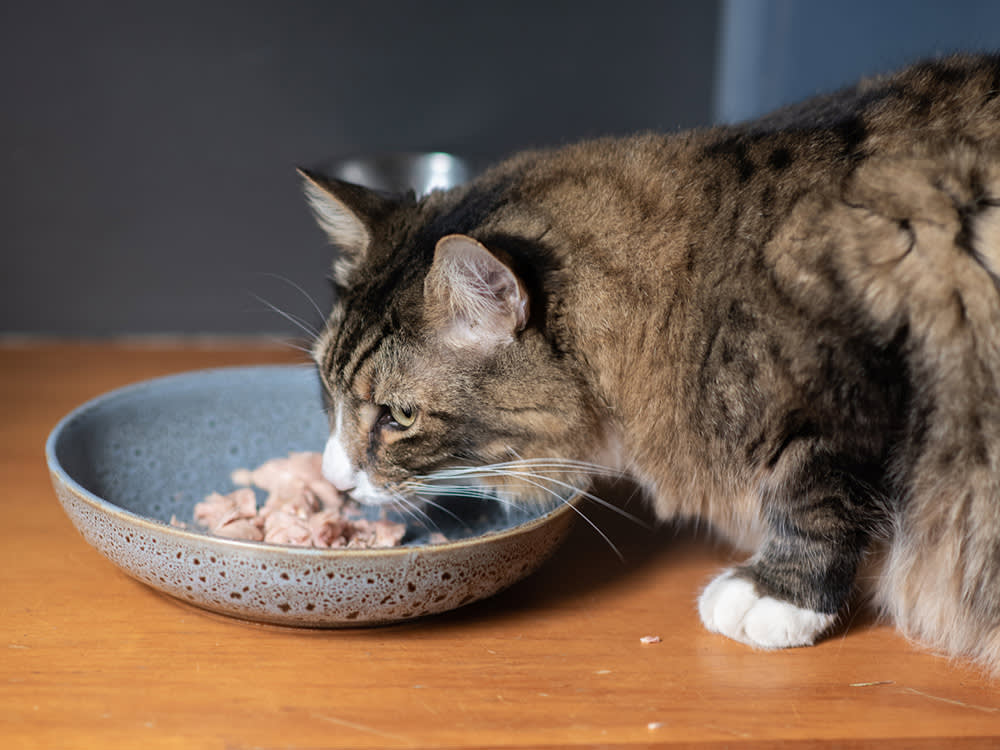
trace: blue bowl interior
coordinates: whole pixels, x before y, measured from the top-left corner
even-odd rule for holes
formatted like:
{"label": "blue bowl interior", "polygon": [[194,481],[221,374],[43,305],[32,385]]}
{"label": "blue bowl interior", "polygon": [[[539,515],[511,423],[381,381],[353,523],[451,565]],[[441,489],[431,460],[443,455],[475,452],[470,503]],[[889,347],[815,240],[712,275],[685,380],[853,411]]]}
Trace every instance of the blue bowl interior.
{"label": "blue bowl interior", "polygon": [[[152,380],[105,394],[74,411],[53,431],[48,448],[50,461],[76,484],[99,499],[137,515],[167,523],[174,517],[192,526],[193,506],[211,491],[228,492],[234,488],[229,475],[235,468],[252,468],[273,457],[286,455],[291,451],[322,451],[329,429],[318,378],[311,367],[263,366],[200,371]],[[390,512],[390,517],[407,522],[408,532],[403,544],[422,545],[435,530],[454,540],[510,528],[543,515],[545,508],[512,509],[489,499],[435,498],[440,507],[424,506],[422,514]],[[380,516],[380,508],[366,510],[372,519]]]}

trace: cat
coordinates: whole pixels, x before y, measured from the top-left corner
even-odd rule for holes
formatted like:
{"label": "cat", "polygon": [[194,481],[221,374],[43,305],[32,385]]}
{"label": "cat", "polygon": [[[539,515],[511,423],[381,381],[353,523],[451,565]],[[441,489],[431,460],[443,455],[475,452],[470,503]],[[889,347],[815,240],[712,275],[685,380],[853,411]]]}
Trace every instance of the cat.
{"label": "cat", "polygon": [[517,154],[464,186],[423,196],[387,195],[300,169],[309,204],[339,253],[332,274],[338,300],[313,350],[332,416],[323,473],[362,502],[386,503],[478,478],[501,495],[522,500],[569,488],[585,490],[600,472],[625,472],[643,488],[661,519],[699,519],[748,551],[747,562],[720,573],[700,594],[698,610],[706,628],[762,649],[811,645],[828,633],[860,588],[909,638],[1000,672],[1000,55],[961,55],[924,62],[741,124],[678,133],[604,139]]}

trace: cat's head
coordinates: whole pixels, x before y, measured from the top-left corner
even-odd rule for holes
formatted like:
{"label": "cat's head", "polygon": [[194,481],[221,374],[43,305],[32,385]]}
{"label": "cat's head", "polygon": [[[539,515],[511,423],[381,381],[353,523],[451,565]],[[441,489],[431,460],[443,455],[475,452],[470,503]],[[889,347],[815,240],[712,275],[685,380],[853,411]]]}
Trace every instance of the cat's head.
{"label": "cat's head", "polygon": [[516,499],[541,499],[585,484],[587,472],[575,461],[592,460],[604,426],[577,365],[556,343],[543,248],[516,234],[517,218],[498,219],[475,187],[423,198],[390,196],[304,172],[306,194],[320,224],[340,253],[333,270],[337,299],[325,329],[315,342],[313,352],[326,392],[332,431],[324,453],[323,471],[333,483],[364,503],[381,503],[434,494],[434,488],[475,483],[496,488]]}

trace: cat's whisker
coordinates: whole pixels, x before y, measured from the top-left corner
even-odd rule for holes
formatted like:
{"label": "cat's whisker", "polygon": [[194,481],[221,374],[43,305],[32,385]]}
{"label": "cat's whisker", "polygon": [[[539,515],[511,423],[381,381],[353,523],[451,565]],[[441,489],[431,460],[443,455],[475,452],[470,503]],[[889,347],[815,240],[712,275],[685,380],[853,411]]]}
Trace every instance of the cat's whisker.
{"label": "cat's whisker", "polygon": [[503,488],[498,486],[490,496],[491,500],[500,504],[509,512],[514,511],[521,512],[525,512],[529,509],[525,504],[519,503],[505,492]]}
{"label": "cat's whisker", "polygon": [[398,491],[393,491],[394,498],[391,504],[400,514],[412,520],[412,522],[427,530],[440,532],[440,527],[428,513],[417,503]]}
{"label": "cat's whisker", "polygon": [[[459,523],[465,523],[459,516],[440,503],[437,503],[417,490],[413,493],[420,498],[423,503],[449,516]],[[438,494],[436,491],[434,494]]]}
{"label": "cat's whisker", "polygon": [[317,313],[321,320],[326,320],[327,316],[323,311],[315,300],[302,286],[285,276],[272,272],[258,272],[259,275],[269,277],[281,281],[299,292],[310,304]]}
{"label": "cat's whisker", "polygon": [[385,504],[394,511],[405,517],[409,521],[423,525],[421,520],[402,498],[397,497],[389,501]]}
{"label": "cat's whisker", "polygon": [[429,476],[432,481],[437,477],[470,479],[494,477],[505,477],[517,479],[532,479],[550,483],[555,486],[568,490],[612,511],[647,530],[651,528],[647,522],[624,509],[576,485],[536,471],[518,471],[521,467],[530,464],[533,469],[553,467],[562,473],[580,474],[582,470],[596,468],[617,474],[615,470],[586,462],[557,459],[530,459],[484,465],[479,467],[459,467],[455,469],[447,469]]}
{"label": "cat's whisker", "polygon": [[433,527],[435,531],[440,528],[427,513],[415,503],[399,492],[394,492],[395,503],[400,512],[405,514],[419,524],[425,528]]}
{"label": "cat's whisker", "polygon": [[522,478],[526,482],[549,494],[558,501],[568,506],[581,518],[605,541],[621,562],[625,561],[624,556],[607,534],[588,516],[577,505],[561,495],[561,494],[537,482]]}
{"label": "cat's whisker", "polygon": [[571,491],[621,516],[645,529],[650,530],[650,525],[640,518],[618,506],[605,500],[590,492],[582,489],[570,483],[561,481],[549,476],[527,472],[507,471],[504,475],[516,478],[532,478],[549,482],[557,486]]}
{"label": "cat's whisker", "polygon": [[462,524],[467,525],[465,521],[444,506],[433,502],[426,498],[425,492],[437,497],[464,498],[496,502],[510,509],[525,512],[528,506],[516,502],[505,494],[505,490],[509,489],[506,484],[489,484],[482,481],[475,484],[447,485],[443,484],[411,483],[410,487],[421,499],[451,516]]}
{"label": "cat's whisker", "polygon": [[320,334],[313,327],[297,316],[285,311],[257,294],[251,293],[251,295],[255,300],[264,305],[301,330],[311,339],[315,338]]}
{"label": "cat's whisker", "polygon": [[[606,533],[585,513],[574,503],[555,490],[548,486],[543,482],[554,482],[559,486],[572,490],[582,496],[613,508],[622,512],[633,521],[643,524],[641,520],[621,510],[592,494],[582,491],[570,484],[542,475],[536,475],[526,472],[513,472],[492,468],[497,465],[489,465],[479,468],[475,475],[470,471],[461,473],[466,477],[498,478],[511,477],[518,479],[524,483],[535,487],[559,503],[567,505],[592,528],[608,545],[619,559],[624,561],[624,557],[618,548]],[[489,496],[499,502],[519,507],[507,498],[502,497],[500,492]],[[436,492],[438,486],[430,485]]]}
{"label": "cat's whisker", "polygon": [[450,485],[433,483],[421,485],[423,490],[436,496],[453,498],[462,497],[478,500],[496,502],[515,510],[524,511],[529,507],[525,504],[519,504],[505,494],[509,489],[509,485],[505,483],[498,483],[492,484],[484,482],[477,482],[473,484]]}
{"label": "cat's whisker", "polygon": [[480,472],[494,469],[527,468],[538,470],[548,470],[556,473],[575,474],[586,474],[590,476],[598,476],[617,479],[621,479],[625,473],[621,470],[589,462],[566,459],[542,458],[534,459],[521,459],[478,466],[462,467],[441,470],[433,475],[465,476],[475,475]]}
{"label": "cat's whisker", "polygon": [[[286,338],[276,337],[271,337],[271,341],[284,347],[304,353],[306,355],[311,357],[311,351],[309,347],[304,346],[297,344],[292,340]],[[310,366],[313,366],[310,361]]]}
{"label": "cat's whisker", "polygon": [[[519,510],[524,510],[526,506],[520,505],[500,495],[507,486],[503,484],[489,484],[480,482],[475,484],[450,485],[421,483],[413,486],[415,493],[426,493],[437,497],[460,498],[467,498],[477,500],[494,501]],[[433,506],[461,521],[461,519],[444,506],[428,501]],[[419,495],[424,498],[424,494]]]}

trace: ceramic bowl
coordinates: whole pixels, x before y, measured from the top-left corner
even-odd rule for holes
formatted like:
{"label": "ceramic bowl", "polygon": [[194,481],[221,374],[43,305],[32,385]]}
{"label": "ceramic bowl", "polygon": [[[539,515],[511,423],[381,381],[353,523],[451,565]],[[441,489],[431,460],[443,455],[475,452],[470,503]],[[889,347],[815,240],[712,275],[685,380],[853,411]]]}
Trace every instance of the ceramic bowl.
{"label": "ceramic bowl", "polygon": [[[156,589],[200,607],[244,619],[292,626],[337,627],[389,623],[446,611],[497,593],[535,570],[566,536],[574,514],[569,502],[553,509],[508,510],[495,502],[454,499],[422,525],[410,521],[402,546],[388,549],[314,549],[227,539],[170,525],[171,518],[191,521],[194,504],[211,491],[231,491],[230,472],[294,451],[321,451],[328,431],[318,379],[311,367],[261,366],[199,371],[161,378],[114,390],[74,410],[57,425],[48,438],[46,452],[52,482],[63,508],[84,539],[126,573]],[[444,532],[449,542],[430,544],[433,531]]]}

